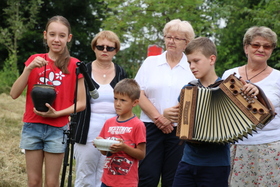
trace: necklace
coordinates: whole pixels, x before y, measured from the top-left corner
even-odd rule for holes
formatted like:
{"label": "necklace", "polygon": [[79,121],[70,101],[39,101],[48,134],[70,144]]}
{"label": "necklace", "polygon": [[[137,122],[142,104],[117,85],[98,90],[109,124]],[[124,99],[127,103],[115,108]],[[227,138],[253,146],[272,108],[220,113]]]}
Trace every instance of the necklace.
{"label": "necklace", "polygon": [[103,72],[99,71],[99,73],[103,74],[102,77],[105,78],[107,77],[107,73],[109,72],[111,68],[111,64],[108,66],[104,68],[100,68],[102,67],[98,64],[99,63],[95,61],[95,62],[98,68],[99,66],[99,69],[103,69],[101,70],[107,69],[106,72]]}
{"label": "necklace", "polygon": [[247,64],[245,67],[246,80],[247,78],[246,83],[250,83],[250,80],[257,76],[263,72],[267,69],[268,65],[261,71],[249,79],[247,73]]}

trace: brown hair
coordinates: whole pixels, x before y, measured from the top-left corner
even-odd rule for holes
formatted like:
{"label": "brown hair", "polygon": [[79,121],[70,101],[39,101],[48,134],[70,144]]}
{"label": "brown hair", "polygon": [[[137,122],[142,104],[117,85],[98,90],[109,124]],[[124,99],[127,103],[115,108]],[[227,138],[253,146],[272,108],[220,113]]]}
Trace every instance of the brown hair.
{"label": "brown hair", "polygon": [[[55,60],[55,66],[59,68],[63,73],[69,74],[68,65],[71,57],[67,46],[66,46],[63,51],[60,55],[58,59]],[[71,33],[71,27],[69,22],[65,17],[57,15],[58,16],[53,16],[53,17],[49,19],[46,25],[45,30],[47,33],[49,25],[53,22],[57,22],[61,23],[67,27],[68,29],[68,35],[72,34]]]}
{"label": "brown hair", "polygon": [[126,78],[118,82],[114,88],[114,93],[122,95],[126,95],[133,101],[140,98],[140,87],[137,82],[133,79]]}
{"label": "brown hair", "polygon": [[199,50],[205,57],[210,57],[211,55],[215,55],[217,58],[217,52],[215,44],[208,38],[206,37],[198,37],[189,42],[187,45],[185,52],[186,55],[191,54],[194,52]]}
{"label": "brown hair", "polygon": [[91,42],[91,46],[92,50],[95,50],[95,48],[97,44],[97,40],[100,39],[106,39],[114,43],[115,43],[116,52],[118,52],[120,49],[120,41],[118,36],[113,32],[108,30],[104,30],[104,31],[99,32],[93,39]]}

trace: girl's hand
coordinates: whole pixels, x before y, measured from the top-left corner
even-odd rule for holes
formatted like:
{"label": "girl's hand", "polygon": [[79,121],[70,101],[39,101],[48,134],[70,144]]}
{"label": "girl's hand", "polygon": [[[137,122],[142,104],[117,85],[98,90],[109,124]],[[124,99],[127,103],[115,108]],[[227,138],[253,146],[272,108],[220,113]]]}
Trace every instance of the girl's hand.
{"label": "girl's hand", "polygon": [[33,109],[34,113],[37,115],[44,117],[52,118],[56,118],[58,117],[57,112],[54,108],[52,108],[50,104],[46,103],[45,105],[49,108],[47,112],[41,112],[36,110],[36,108]]}
{"label": "girl's hand", "polygon": [[49,62],[47,61],[43,58],[39,56],[38,56],[36,57],[35,57],[33,61],[29,64],[27,68],[31,70],[37,67],[39,68],[44,66]]}

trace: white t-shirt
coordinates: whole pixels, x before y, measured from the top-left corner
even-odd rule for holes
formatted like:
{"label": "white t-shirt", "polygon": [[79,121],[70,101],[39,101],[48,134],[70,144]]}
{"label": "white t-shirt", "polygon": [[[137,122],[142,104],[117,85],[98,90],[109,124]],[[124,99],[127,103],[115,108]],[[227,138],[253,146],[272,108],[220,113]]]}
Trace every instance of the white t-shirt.
{"label": "white t-shirt", "polygon": [[[280,86],[280,71],[273,69],[269,76],[258,82],[254,83],[262,89],[269,100],[270,100],[274,107],[277,114],[274,119],[267,124],[263,129],[257,129],[257,133],[253,131],[253,136],[248,135],[248,139],[244,138],[243,141],[240,141],[235,144],[259,144],[268,143],[280,140]],[[241,77],[238,71],[238,67],[225,71],[222,77],[224,79],[226,79],[229,75],[234,73],[235,72],[237,77]]]}
{"label": "white t-shirt", "polygon": [[[162,54],[157,56],[151,56],[147,58],[143,63],[136,75],[135,80],[139,83],[140,87],[145,93],[145,94],[152,104],[156,107],[160,114],[163,114],[163,110],[170,107],[175,106],[178,102],[178,98],[181,90],[183,86],[187,84],[191,81],[195,79],[195,78],[190,70],[186,55],[182,53],[183,55],[181,60],[176,66],[171,69],[169,65],[166,60],[166,51]],[[152,122],[152,120],[142,111],[140,118],[143,122]]]}
{"label": "white t-shirt", "polygon": [[91,109],[90,122],[89,131],[88,133],[87,142],[92,142],[99,134],[106,120],[112,117],[116,116],[116,114],[114,106],[114,98],[113,89],[110,84],[106,84],[106,85],[99,84],[100,87],[98,89],[99,97],[96,99],[91,98]]}

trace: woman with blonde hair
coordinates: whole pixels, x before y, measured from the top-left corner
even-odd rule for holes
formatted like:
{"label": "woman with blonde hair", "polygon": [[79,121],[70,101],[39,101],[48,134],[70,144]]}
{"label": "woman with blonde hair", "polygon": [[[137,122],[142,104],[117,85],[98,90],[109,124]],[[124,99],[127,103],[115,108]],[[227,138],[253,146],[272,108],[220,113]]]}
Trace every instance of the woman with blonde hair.
{"label": "woman with blonde hair", "polygon": [[78,114],[78,122],[76,134],[76,142],[74,150],[74,154],[76,161],[76,177],[75,186],[79,187],[81,186],[94,187],[101,186],[101,179],[103,171],[104,162],[106,157],[100,153],[100,151],[92,145],[93,140],[98,136],[106,120],[117,115],[114,108],[114,100],[113,89],[119,81],[127,77],[126,73],[123,68],[112,61],[114,57],[120,49],[120,42],[118,37],[114,32],[105,30],[98,33],[93,39],[91,43],[91,47],[96,56],[95,60],[86,64],[89,76],[92,78],[94,85],[98,92],[99,98],[92,98],[88,90],[87,91],[87,105],[86,110]]}
{"label": "woman with blonde hair", "polygon": [[[139,187],[157,187],[160,179],[162,186],[171,187],[172,185],[177,166],[182,156],[184,146],[179,144],[180,140],[176,135],[176,123],[174,123],[163,116],[164,109],[174,106],[178,103],[177,99],[181,89],[185,84],[185,83],[195,79],[189,67],[186,56],[184,52],[187,45],[195,36],[193,29],[189,22],[176,19],[167,23],[163,30],[166,51],[160,55],[156,56],[150,56],[144,61],[135,78],[141,89],[140,103],[139,104],[142,110],[140,118],[145,124],[147,135],[146,157],[139,163]],[[179,110],[175,106],[174,110]]]}

